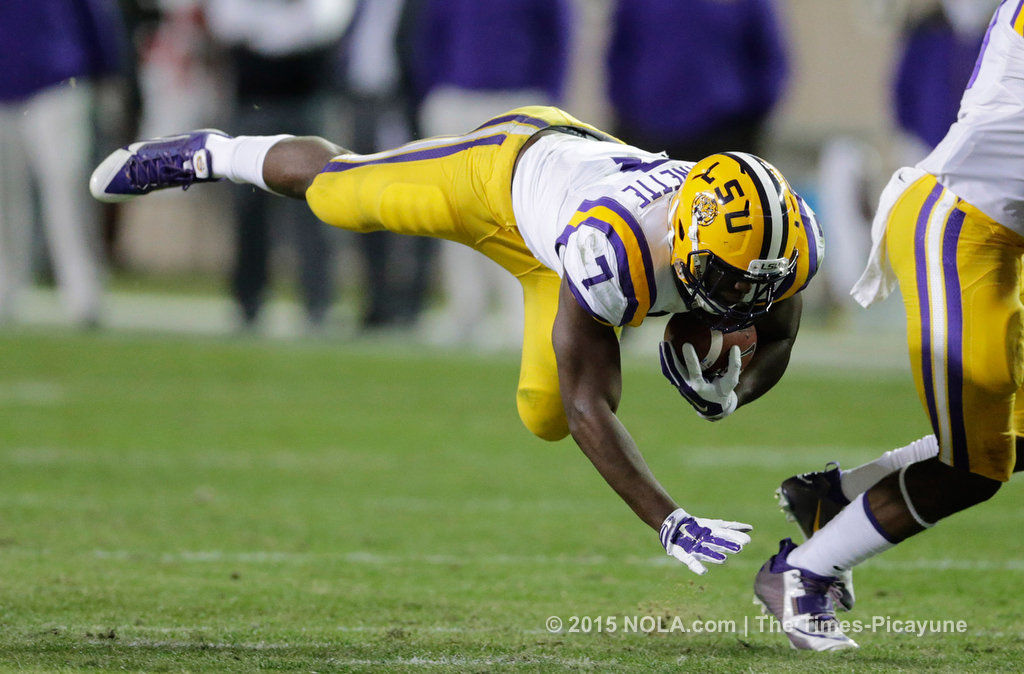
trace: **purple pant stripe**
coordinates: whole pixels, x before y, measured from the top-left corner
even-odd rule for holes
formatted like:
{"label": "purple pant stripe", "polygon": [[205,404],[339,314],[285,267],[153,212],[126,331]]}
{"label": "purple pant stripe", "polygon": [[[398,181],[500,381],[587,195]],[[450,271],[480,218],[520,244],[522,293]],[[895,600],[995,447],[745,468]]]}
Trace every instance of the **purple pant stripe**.
{"label": "purple pant stripe", "polygon": [[957,246],[965,215],[962,210],[954,209],[947,220],[943,238],[942,256],[947,314],[947,354],[946,358],[949,414],[951,425],[953,466],[967,470],[969,466],[962,400],[963,382],[963,315],[961,303],[961,290],[957,264]]}
{"label": "purple pant stripe", "polygon": [[914,249],[917,289],[921,327],[921,364],[923,387],[932,426],[938,437],[939,428],[935,402],[931,352],[931,325],[928,289],[927,264],[925,245],[928,222],[935,204],[943,190],[942,185],[936,184],[926,199],[919,213],[915,229]]}
{"label": "purple pant stripe", "polygon": [[895,544],[898,542],[888,533],[880,525],[873,513],[870,507],[867,492],[860,497],[866,517],[879,534],[889,542]]}
{"label": "purple pant stripe", "polygon": [[441,147],[414,150],[381,158],[363,161],[331,161],[321,172],[340,172],[365,166],[407,162],[439,158],[449,156],[475,147],[491,145],[500,145],[506,138],[505,133]]}

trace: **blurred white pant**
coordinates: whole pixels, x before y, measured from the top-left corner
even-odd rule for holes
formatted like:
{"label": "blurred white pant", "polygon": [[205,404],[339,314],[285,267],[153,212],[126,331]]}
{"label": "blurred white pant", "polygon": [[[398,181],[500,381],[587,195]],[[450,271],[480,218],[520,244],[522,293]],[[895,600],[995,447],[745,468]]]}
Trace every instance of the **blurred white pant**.
{"label": "blurred white pant", "polygon": [[830,300],[841,306],[849,306],[848,293],[860,275],[871,246],[870,234],[871,212],[876,200],[870,178],[881,173],[880,158],[868,144],[850,137],[840,136],[831,139],[824,144],[819,159],[818,178],[821,216],[826,237],[827,273],[823,275],[828,288]]}
{"label": "blurred white pant", "polygon": [[[449,241],[441,241],[440,267],[446,304],[442,320],[446,340],[488,347],[518,347],[521,343],[523,324],[523,299],[520,284],[498,265],[467,247]],[[439,88],[428,95],[420,111],[420,123],[423,133],[428,136],[462,134],[474,128],[484,121],[519,106],[548,104],[547,95],[540,91],[475,91],[452,88]],[[493,315],[489,311],[491,301],[494,305]]]}
{"label": "blurred white pant", "polygon": [[14,317],[18,293],[28,284],[31,262],[32,226],[35,221],[31,183],[33,177],[40,195],[41,217],[63,303],[69,317],[76,322],[92,322],[98,319],[102,290],[96,245],[97,207],[87,191],[90,167],[92,87],[80,82],[73,86],[63,85],[47,88],[26,100],[12,104],[0,104],[0,317]]}

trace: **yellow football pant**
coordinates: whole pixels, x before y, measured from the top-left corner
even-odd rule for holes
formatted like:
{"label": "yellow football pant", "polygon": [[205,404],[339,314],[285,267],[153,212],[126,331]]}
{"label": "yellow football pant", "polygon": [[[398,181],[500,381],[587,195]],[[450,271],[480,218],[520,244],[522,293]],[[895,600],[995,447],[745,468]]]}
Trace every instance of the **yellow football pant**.
{"label": "yellow football pant", "polygon": [[1009,479],[1015,464],[1014,437],[1024,426],[1024,396],[1017,395],[1024,381],[1024,340],[1022,336],[1022,261],[1024,238],[990,219],[976,208],[942,187],[933,176],[924,176],[905,190],[889,216],[885,241],[890,262],[898,275],[907,316],[909,354],[917,388],[938,440],[942,462],[1003,482]]}
{"label": "yellow football pant", "polygon": [[523,286],[525,311],[523,350],[516,402],[522,421],[533,434],[548,440],[559,440],[569,433],[561,400],[551,335],[558,304],[560,278],[531,255],[516,226],[511,199],[512,172],[516,158],[524,143],[539,130],[552,125],[576,127],[602,133],[554,107],[521,107],[488,121],[468,134],[433,138],[411,143],[392,150],[369,155],[342,155],[333,159],[317,177],[306,193],[307,202],[317,217],[329,224],[353,231],[366,232],[384,229],[397,233],[449,239],[470,246],[501,265],[518,279]]}

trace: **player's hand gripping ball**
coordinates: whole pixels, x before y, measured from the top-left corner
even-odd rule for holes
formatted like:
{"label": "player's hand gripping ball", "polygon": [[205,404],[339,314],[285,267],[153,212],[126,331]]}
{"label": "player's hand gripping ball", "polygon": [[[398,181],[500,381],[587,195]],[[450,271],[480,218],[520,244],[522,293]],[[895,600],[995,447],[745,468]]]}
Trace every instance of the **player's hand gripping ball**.
{"label": "player's hand gripping ball", "polygon": [[709,421],[717,421],[730,415],[738,407],[738,397],[735,391],[742,369],[753,355],[756,345],[756,330],[752,328],[726,333],[712,329],[695,317],[677,313],[666,326],[665,339],[660,345],[660,356],[662,371],[665,376],[701,417]]}
{"label": "player's hand gripping ball", "polygon": [[683,358],[682,345],[686,343],[692,344],[697,355],[703,375],[708,379],[722,375],[729,365],[729,351],[734,345],[739,347],[741,369],[745,368],[756,350],[757,340],[756,329],[752,326],[740,330],[724,333],[710,328],[697,317],[685,313],[673,315],[668,322],[664,335],[665,341],[669,342],[679,358]]}

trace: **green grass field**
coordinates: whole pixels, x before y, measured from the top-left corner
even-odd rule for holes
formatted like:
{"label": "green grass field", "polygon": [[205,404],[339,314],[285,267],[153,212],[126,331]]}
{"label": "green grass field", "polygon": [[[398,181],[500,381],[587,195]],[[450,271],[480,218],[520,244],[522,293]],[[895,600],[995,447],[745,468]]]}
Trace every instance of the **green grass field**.
{"label": "green grass field", "polygon": [[[858,620],[965,620],[966,632],[917,636],[881,631],[860,633],[860,651],[819,655],[793,652],[780,634],[761,633],[751,601],[751,578],[782,537],[796,531],[777,510],[771,494],[781,479],[835,458],[851,466],[925,433],[924,417],[905,372],[793,369],[769,396],[718,425],[699,421],[659,376],[655,359],[627,362],[622,416],[660,479],[691,513],[753,522],[754,539],[741,556],[699,578],[664,556],[656,539],[601,480],[570,439],[553,445],[533,438],[520,425],[514,408],[516,357],[466,357],[412,346],[57,332],[22,330],[0,335],[0,668],[50,671],[87,669],[164,671],[517,670],[783,671],[788,670],[1018,670],[1024,656],[1024,559],[1020,484],[857,570]],[[724,633],[622,630],[626,618],[666,621],[733,621],[738,629]],[[616,632],[549,633],[548,617],[618,620]]]}

